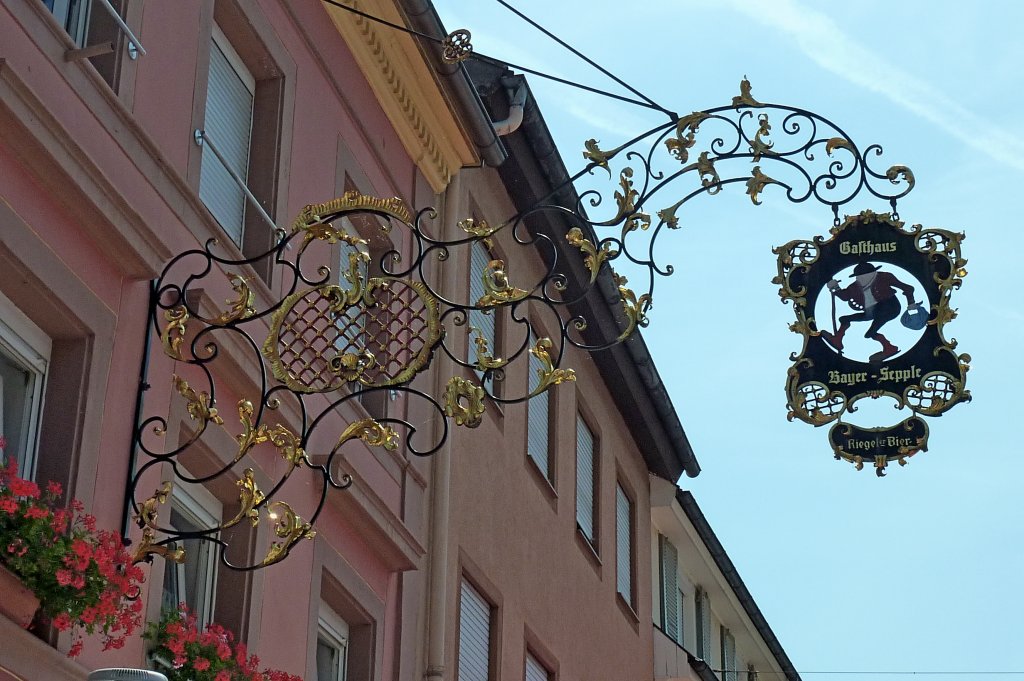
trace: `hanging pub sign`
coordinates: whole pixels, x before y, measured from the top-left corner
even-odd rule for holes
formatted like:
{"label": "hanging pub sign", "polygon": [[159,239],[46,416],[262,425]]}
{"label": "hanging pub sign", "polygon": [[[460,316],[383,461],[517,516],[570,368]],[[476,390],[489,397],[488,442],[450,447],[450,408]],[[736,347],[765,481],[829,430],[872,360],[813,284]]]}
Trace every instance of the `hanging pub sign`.
{"label": "hanging pub sign", "polygon": [[[928,448],[928,427],[920,416],[939,416],[959,402],[971,400],[965,385],[970,356],[956,353],[956,340],[946,340],[942,327],[957,316],[950,304],[951,292],[962,284],[966,261],[960,253],[964,234],[916,225],[907,228],[896,216],[865,211],[832,228],[830,239],[795,240],[772,251],[778,255],[778,275],[772,282],[779,285],[782,302],[792,301],[797,320],[789,328],[803,337],[803,348],[792,356],[786,384],[788,419],[796,418],[816,426],[832,424],[828,438],[836,459],[851,461],[859,471],[866,462],[872,463],[880,477],[891,460],[904,466],[911,455]],[[866,397],[895,399],[897,414],[908,414],[897,424],[866,427],[849,422],[848,415],[857,409],[856,403]]]}

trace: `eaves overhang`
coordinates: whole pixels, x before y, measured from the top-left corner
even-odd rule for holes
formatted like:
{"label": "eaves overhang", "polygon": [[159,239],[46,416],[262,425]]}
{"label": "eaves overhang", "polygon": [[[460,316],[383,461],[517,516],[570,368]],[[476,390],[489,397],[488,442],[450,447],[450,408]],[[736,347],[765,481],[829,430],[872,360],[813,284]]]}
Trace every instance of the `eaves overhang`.
{"label": "eaves overhang", "polygon": [[[634,333],[630,339],[592,357],[651,472],[665,479],[676,480],[684,473],[693,478],[700,473],[700,466],[641,333]],[[531,91],[527,96],[523,122],[519,130],[504,138],[510,156],[497,170],[518,211],[527,211],[569,179],[568,172]],[[585,314],[596,322],[585,332],[606,338],[617,336],[623,316],[618,290],[608,269],[604,268],[598,278],[599,294],[584,298]],[[493,118],[502,118],[508,115],[508,102],[502,80],[512,75],[510,69],[479,62],[469,62],[468,69]],[[553,239],[560,262],[569,263],[570,280],[585,281],[590,278],[578,253],[563,239]],[[579,206],[579,196],[570,184],[545,202],[567,207]],[[548,223],[546,228],[550,234],[565,234],[566,225],[547,212],[534,218]]]}

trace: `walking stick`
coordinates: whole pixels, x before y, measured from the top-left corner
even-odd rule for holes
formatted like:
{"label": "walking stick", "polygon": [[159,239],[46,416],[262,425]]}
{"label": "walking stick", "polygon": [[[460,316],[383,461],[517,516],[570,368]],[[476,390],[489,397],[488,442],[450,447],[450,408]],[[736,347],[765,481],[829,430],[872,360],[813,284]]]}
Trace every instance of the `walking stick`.
{"label": "walking stick", "polygon": [[833,333],[834,335],[838,333],[836,311],[836,299],[837,297],[835,291],[830,289],[831,299],[831,309],[832,315]]}

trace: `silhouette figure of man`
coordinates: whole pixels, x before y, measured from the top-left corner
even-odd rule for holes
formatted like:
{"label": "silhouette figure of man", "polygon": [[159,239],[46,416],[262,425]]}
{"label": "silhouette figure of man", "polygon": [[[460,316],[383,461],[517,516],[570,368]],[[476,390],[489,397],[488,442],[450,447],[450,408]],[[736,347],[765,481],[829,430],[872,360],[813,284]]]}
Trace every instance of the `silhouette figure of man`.
{"label": "silhouette figure of man", "polygon": [[855,281],[843,289],[835,278],[826,284],[834,297],[847,302],[856,313],[839,317],[840,326],[834,334],[827,331],[820,331],[821,337],[837,351],[842,352],[844,335],[853,322],[871,321],[864,337],[878,341],[883,348],[869,357],[870,362],[881,361],[898,353],[899,349],[888,340],[880,331],[885,324],[899,316],[901,307],[896,295],[898,289],[906,297],[909,308],[915,305],[913,286],[903,283],[893,274],[880,270],[880,266],[865,261],[857,264],[852,275]]}

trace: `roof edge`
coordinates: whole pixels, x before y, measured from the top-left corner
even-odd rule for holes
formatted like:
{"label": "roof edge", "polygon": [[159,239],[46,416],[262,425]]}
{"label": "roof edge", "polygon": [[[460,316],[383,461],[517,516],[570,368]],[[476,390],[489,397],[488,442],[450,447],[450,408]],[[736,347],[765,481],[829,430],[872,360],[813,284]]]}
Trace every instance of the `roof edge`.
{"label": "roof edge", "polygon": [[791,681],[802,681],[778,639],[760,610],[721,543],[714,532],[692,494],[685,490],[679,489],[676,493],[676,500],[695,529],[748,616],[781,668],[785,678]]}

